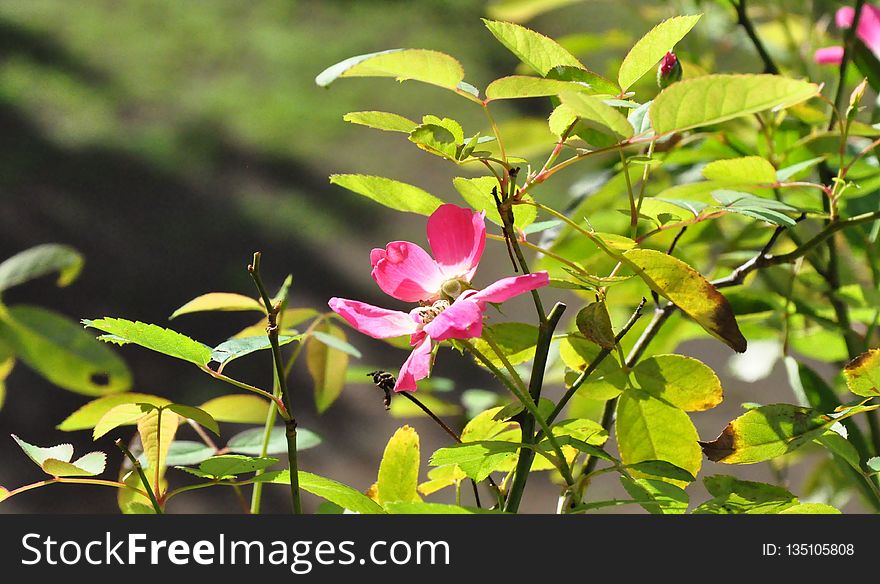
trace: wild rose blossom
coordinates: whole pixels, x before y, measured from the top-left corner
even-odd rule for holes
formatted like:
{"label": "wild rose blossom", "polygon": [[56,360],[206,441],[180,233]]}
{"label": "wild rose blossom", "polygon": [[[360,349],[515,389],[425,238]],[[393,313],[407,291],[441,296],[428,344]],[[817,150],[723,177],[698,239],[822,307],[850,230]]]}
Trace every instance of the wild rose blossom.
{"label": "wild rose blossom", "polygon": [[[863,7],[856,33],[857,37],[876,55],[880,58],[880,8],[867,4]],[[819,64],[840,64],[844,53],[844,46],[833,46],[819,49],[814,53],[814,60]],[[835,19],[838,28],[851,28],[855,14],[854,7],[842,7],[837,11]]]}
{"label": "wild rose blossom", "polygon": [[504,278],[481,290],[472,289],[471,281],[478,266],[485,246],[486,232],[484,214],[450,204],[443,204],[433,213],[427,222],[427,237],[434,257],[416,244],[404,241],[391,242],[383,249],[375,249],[371,251],[372,276],[382,290],[394,298],[408,302],[419,302],[419,306],[408,312],[385,309],[358,301],[335,297],[330,299],[329,306],[360,332],[379,339],[409,335],[413,351],[402,365],[394,391],[416,391],[418,381],[429,376],[434,346],[443,340],[476,338],[482,335],[483,317],[489,303],[501,303],[515,296],[548,285],[550,276],[544,272]]}

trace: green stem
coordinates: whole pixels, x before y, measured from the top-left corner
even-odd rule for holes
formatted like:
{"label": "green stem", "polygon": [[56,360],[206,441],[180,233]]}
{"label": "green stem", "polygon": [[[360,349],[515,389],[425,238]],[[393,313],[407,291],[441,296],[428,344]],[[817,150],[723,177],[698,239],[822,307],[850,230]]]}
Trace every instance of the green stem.
{"label": "green stem", "polygon": [[284,417],[290,475],[291,494],[293,514],[302,514],[299,488],[297,450],[296,446],[297,438],[297,424],[293,415],[291,395],[287,388],[285,371],[280,348],[279,337],[279,328],[277,319],[280,308],[280,304],[273,305],[263,284],[260,273],[260,265],[261,253],[255,252],[252,264],[248,268],[267,310],[267,336],[271,346],[276,380],[287,415]]}
{"label": "green stem", "polygon": [[115,444],[124,455],[128,458],[139,477],[145,489],[145,494],[149,499],[154,508],[156,514],[163,514],[163,510],[156,497],[139,461],[123,443],[121,439],[116,439]]}
{"label": "green stem", "polygon": [[[557,303],[544,321],[540,322],[529,387],[529,401],[538,404],[541,395],[548,354],[554,331],[566,307],[562,303]],[[536,405],[533,412],[530,408],[529,415],[521,416],[520,425],[523,444],[536,444],[534,430],[537,421],[555,451],[565,472],[562,473],[567,485],[571,486],[573,482],[567,463],[547,421],[541,418]],[[505,511],[514,513],[518,511],[534,457],[534,451],[527,449],[520,449],[512,483],[505,506]]]}

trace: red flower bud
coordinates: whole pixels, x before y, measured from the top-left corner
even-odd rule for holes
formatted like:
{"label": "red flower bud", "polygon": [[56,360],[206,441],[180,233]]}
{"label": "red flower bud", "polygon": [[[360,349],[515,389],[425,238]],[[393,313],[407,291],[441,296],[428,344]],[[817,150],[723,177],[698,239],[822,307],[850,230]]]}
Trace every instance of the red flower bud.
{"label": "red flower bud", "polygon": [[664,55],[657,72],[657,83],[660,88],[664,89],[673,83],[681,79],[682,75],[682,67],[677,57],[673,52],[669,51]]}

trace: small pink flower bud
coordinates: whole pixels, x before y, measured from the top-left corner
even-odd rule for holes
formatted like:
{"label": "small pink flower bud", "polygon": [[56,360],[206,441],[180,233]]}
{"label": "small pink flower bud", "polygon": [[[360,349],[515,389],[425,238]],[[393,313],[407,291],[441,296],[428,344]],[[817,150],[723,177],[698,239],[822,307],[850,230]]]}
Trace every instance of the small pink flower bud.
{"label": "small pink flower bud", "polygon": [[673,83],[680,80],[682,76],[682,68],[680,62],[677,57],[673,52],[669,51],[663,58],[657,72],[657,83],[660,88],[664,89]]}

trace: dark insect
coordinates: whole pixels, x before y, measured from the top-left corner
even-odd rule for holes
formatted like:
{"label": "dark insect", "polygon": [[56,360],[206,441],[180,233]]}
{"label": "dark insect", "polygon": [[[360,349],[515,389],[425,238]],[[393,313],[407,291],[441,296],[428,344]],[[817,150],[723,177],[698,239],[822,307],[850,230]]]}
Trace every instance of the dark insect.
{"label": "dark insect", "polygon": [[396,379],[393,374],[382,370],[369,372],[367,375],[372,377],[373,382],[376,386],[384,391],[384,405],[386,410],[390,410],[392,395],[392,391],[396,383]]}

